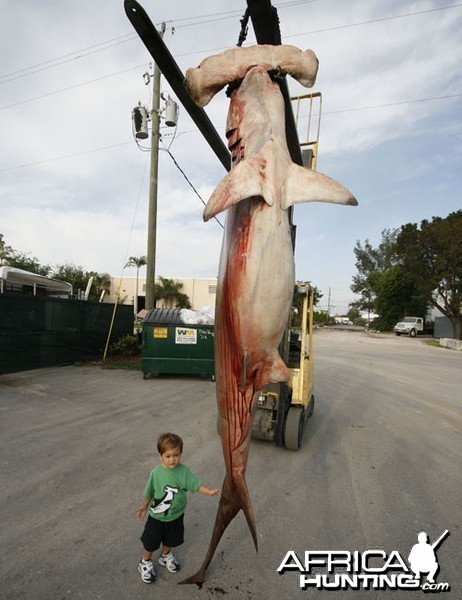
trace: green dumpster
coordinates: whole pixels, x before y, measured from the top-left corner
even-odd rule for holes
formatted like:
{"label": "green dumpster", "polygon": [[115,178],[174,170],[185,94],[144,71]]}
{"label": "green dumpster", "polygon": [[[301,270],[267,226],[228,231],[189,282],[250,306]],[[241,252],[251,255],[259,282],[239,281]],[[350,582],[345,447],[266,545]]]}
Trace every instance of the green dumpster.
{"label": "green dumpster", "polygon": [[142,322],[142,371],[145,379],[148,375],[173,374],[198,375],[215,379],[214,355],[214,325],[188,324],[183,322],[180,309],[165,309],[155,308],[148,312]]}

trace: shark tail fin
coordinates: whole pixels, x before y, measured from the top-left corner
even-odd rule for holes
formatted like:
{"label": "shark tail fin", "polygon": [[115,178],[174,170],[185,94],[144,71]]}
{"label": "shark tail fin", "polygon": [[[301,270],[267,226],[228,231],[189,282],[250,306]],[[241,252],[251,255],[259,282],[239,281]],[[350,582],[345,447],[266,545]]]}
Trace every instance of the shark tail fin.
{"label": "shark tail fin", "polygon": [[357,201],[353,194],[341,184],[335,180],[323,174],[292,163],[287,176],[285,192],[282,201],[283,208],[287,208],[292,205],[299,203],[316,201],[356,206]]}
{"label": "shark tail fin", "polygon": [[207,554],[199,570],[193,575],[181,581],[180,584],[195,583],[201,586],[204,581],[205,573],[212,559],[219,542],[224,532],[229,524],[239,511],[242,509],[244,513],[251,532],[255,547],[258,553],[258,544],[254,516],[249,494],[243,473],[238,473],[233,475],[232,482],[226,474],[213,531]]}

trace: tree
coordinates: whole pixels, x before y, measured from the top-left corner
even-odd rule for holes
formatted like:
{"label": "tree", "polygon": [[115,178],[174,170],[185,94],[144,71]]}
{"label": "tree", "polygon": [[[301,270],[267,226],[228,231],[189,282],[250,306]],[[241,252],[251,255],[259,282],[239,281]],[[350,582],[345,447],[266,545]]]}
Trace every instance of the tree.
{"label": "tree", "polygon": [[74,295],[79,291],[85,291],[88,281],[88,274],[81,266],[77,266],[71,263],[66,263],[61,265],[57,265],[53,270],[52,275],[53,278],[58,280],[65,281],[72,284]]}
{"label": "tree", "polygon": [[22,269],[37,274],[53,278],[60,281],[65,281],[72,284],[74,292],[81,291],[85,291],[89,280],[93,277],[92,285],[89,296],[90,299],[99,299],[103,290],[110,291],[111,277],[108,273],[98,273],[94,271],[85,271],[82,267],[69,263],[52,267],[48,265],[42,265],[37,258],[31,257],[27,254],[16,250],[11,247],[6,245],[3,234],[0,234],[0,264]]}
{"label": "tree", "polygon": [[352,303],[349,306],[349,311],[348,309],[347,315],[348,319],[354,324],[357,324],[362,322],[361,318],[361,314],[359,308]]}
{"label": "tree", "polygon": [[376,272],[375,276],[374,289],[376,293],[376,298],[374,304],[375,310],[380,316],[374,322],[374,327],[385,330],[391,329],[403,316],[420,315],[424,316],[427,311],[427,303],[426,299],[419,295],[419,291],[405,268],[401,265],[394,265],[382,273]]}
{"label": "tree", "polygon": [[14,251],[13,255],[12,255],[8,261],[9,266],[24,270],[40,275],[46,276],[50,276],[51,266],[47,265],[41,265],[39,261],[36,257],[31,257],[27,254],[18,251]]}
{"label": "tree", "polygon": [[0,266],[2,266],[8,264],[8,259],[11,254],[14,250],[9,246],[7,246],[4,240],[4,235],[0,233]]}
{"label": "tree", "polygon": [[[303,307],[303,301],[305,294],[298,292],[298,286],[296,285],[294,289],[294,293],[292,302],[292,306],[291,327],[301,327],[301,319]],[[323,295],[316,286],[311,286],[311,282],[299,282],[299,284],[306,285],[312,288],[313,292],[313,305],[316,306]]]}
{"label": "tree", "polygon": [[134,310],[135,318],[138,313],[139,279],[139,269],[147,264],[147,257],[145,256],[138,257],[130,256],[128,261],[125,266],[128,267],[136,266],[136,286],[134,304]]}
{"label": "tree", "polygon": [[86,273],[88,278],[93,277],[93,281],[92,286],[90,292],[89,299],[99,299],[103,291],[109,293],[111,285],[111,277],[109,273],[99,273],[91,271]]}
{"label": "tree", "polygon": [[148,257],[144,256],[139,257],[131,256],[125,266],[128,267],[136,266],[137,270],[143,266],[147,265],[147,258]]}
{"label": "tree", "polygon": [[165,308],[191,308],[191,304],[187,295],[181,292],[183,285],[182,283],[168,278],[159,277],[160,283],[155,283],[155,299],[162,300]]}
{"label": "tree", "polygon": [[41,265],[36,257],[31,257],[27,254],[16,250],[5,244],[3,234],[0,234],[0,265],[13,267],[34,273],[39,275],[48,276],[51,270],[50,265]]}
{"label": "tree", "polygon": [[314,309],[313,314],[313,323],[317,325],[328,325],[330,320],[330,318],[327,312],[315,311]]}
{"label": "tree", "polygon": [[383,330],[391,329],[394,324],[403,317],[413,314],[423,316],[427,313],[428,299],[420,290],[408,272],[408,268],[404,265],[397,252],[397,241],[400,230],[396,229],[392,230],[386,229],[382,232],[382,241],[375,249],[367,239],[363,247],[358,240],[354,251],[357,259],[356,264],[359,273],[353,277],[352,291],[361,295],[361,299],[354,304],[361,309],[376,312],[379,316],[374,322],[374,326]]}
{"label": "tree", "polygon": [[71,263],[64,263],[66,264],[56,266],[52,272],[52,277],[57,280],[64,281],[72,284],[74,294],[81,292],[85,292],[90,279],[93,278],[93,280],[89,295],[89,299],[98,300],[103,290],[110,291],[111,276],[106,273],[98,273],[94,271],[85,271],[82,266],[77,266]]}
{"label": "tree", "polygon": [[376,291],[374,288],[375,277],[377,273],[383,273],[397,262],[395,251],[395,244],[398,230],[386,229],[382,231],[382,240],[378,247],[374,248],[367,238],[363,247],[358,239],[354,250],[356,261],[355,265],[358,272],[353,278],[353,283],[349,288],[355,293],[361,296],[358,304],[360,308],[369,312],[374,310],[374,303],[376,296]]}
{"label": "tree", "polygon": [[457,340],[462,338],[462,210],[449,214],[446,218],[434,217],[431,221],[423,220],[420,225],[420,230],[417,224],[407,224],[401,227],[396,243],[396,249],[397,255],[422,296],[426,297],[430,304],[451,320],[454,326]]}

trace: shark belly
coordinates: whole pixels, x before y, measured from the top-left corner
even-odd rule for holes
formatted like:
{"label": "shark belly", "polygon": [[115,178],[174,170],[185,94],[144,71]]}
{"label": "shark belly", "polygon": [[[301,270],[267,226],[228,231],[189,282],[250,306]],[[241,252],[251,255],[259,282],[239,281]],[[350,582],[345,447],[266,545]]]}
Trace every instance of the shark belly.
{"label": "shark belly", "polygon": [[[227,343],[232,343],[232,366],[230,375],[234,378],[234,384],[244,389],[251,385],[255,392],[272,380],[278,381],[287,379],[288,373],[279,356],[278,349],[287,321],[293,293],[294,277],[294,261],[287,212],[275,206],[270,207],[260,198],[250,198],[230,208],[228,212],[219,273],[217,296],[217,344],[219,349],[223,342],[221,336],[225,337]],[[218,374],[227,372],[230,363],[219,365]]]}

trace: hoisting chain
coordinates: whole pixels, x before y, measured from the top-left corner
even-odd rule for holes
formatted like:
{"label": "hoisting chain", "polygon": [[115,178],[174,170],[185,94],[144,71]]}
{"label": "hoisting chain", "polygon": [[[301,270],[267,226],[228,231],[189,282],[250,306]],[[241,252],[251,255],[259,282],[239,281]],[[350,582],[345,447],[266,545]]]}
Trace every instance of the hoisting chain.
{"label": "hoisting chain", "polygon": [[247,36],[248,30],[248,22],[250,14],[249,8],[247,7],[243,17],[240,21],[241,25],[241,28],[240,33],[238,39],[237,46],[242,46],[242,45],[245,40]]}
{"label": "hoisting chain", "polygon": [[[248,32],[248,23],[250,15],[250,11],[248,6],[240,22],[241,28],[236,46],[241,47],[244,41],[246,40]],[[271,7],[272,11],[273,26],[278,44],[282,43],[281,42],[280,23],[277,10],[275,7]],[[278,68],[275,69],[268,72],[270,76],[274,81],[281,81],[286,74]],[[233,91],[238,88],[243,79],[239,79],[232,82],[227,86],[226,94],[229,98]]]}

